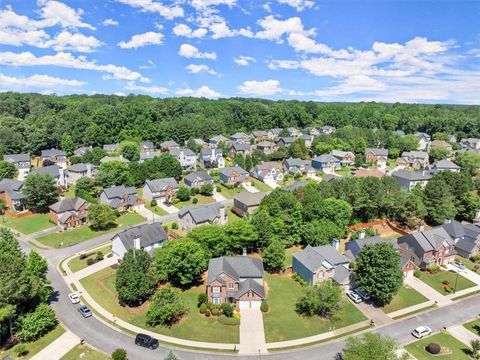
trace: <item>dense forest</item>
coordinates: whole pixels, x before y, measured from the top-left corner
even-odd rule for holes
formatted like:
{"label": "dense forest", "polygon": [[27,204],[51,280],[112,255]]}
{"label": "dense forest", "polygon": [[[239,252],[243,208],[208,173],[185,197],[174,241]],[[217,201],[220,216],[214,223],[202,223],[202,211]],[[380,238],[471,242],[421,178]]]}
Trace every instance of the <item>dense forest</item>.
{"label": "dense forest", "polygon": [[221,133],[228,135],[238,131],[248,132],[257,129],[269,129],[275,127],[298,127],[330,125],[338,128],[350,125],[361,128],[393,130],[400,129],[408,133],[422,131],[432,134],[439,132],[455,134],[459,137],[478,137],[480,133],[480,106],[428,105],[365,103],[327,103],[291,101],[275,101],[237,98],[213,100],[198,98],[180,98],[160,99],[138,95],[122,97],[110,95],[77,95],[63,96],[14,93],[0,93],[0,153],[30,152],[36,154],[42,149],[59,146],[64,133],[72,137],[75,146],[90,145],[96,146],[126,140],[152,140],[156,145],[169,138],[181,143],[195,137],[207,139],[213,135]]}

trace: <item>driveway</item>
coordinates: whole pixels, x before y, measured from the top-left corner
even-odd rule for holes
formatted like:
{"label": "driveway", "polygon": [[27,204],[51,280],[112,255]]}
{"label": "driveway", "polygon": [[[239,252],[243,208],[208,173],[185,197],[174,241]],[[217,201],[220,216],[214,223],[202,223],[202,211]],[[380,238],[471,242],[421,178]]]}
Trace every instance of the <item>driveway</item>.
{"label": "driveway", "polygon": [[438,306],[442,306],[446,305],[451,304],[452,301],[435,290],[414,276],[410,276],[405,279],[405,283],[410,286],[424,296],[430,300],[436,302]]}
{"label": "driveway", "polygon": [[308,175],[308,178],[312,179],[318,182],[321,182],[322,180],[322,178],[316,175]]}
{"label": "driveway", "polygon": [[256,193],[260,191],[254,187],[250,184],[243,184],[243,186],[247,191],[251,193]]}
{"label": "driveway", "polygon": [[226,200],[226,199],[221,193],[214,191],[216,192],[213,192],[212,196],[216,202],[220,202]]}
{"label": "driveway", "polygon": [[272,180],[265,180],[264,183],[269,186],[273,189],[275,189],[279,186],[276,181]]}
{"label": "driveway", "polygon": [[356,304],[352,302],[369,320],[373,320],[373,321],[376,327],[377,326],[388,324],[394,321],[388,316],[380,309],[376,307],[372,304],[363,302]]}
{"label": "driveway", "polygon": [[78,337],[68,330],[58,338],[43,349],[38,353],[31,358],[31,360],[42,360],[46,359],[53,360],[59,360],[74,347],[80,343],[80,339]]}
{"label": "driveway", "polygon": [[473,340],[480,340],[480,337],[471,332],[461,325],[455,325],[448,328],[447,327],[447,331],[453,336],[463,343],[469,345],[470,347],[470,342]]}
{"label": "driveway", "polygon": [[454,272],[458,272],[464,277],[478,285],[480,285],[480,275],[468,269],[461,270],[455,266],[451,264],[447,264],[447,269]]}
{"label": "driveway", "polygon": [[[263,322],[263,316],[259,306],[250,306],[249,302],[245,301],[240,302],[240,313],[241,317],[240,326],[240,335],[239,354],[263,354],[267,352],[266,347],[265,336]],[[259,301],[257,305],[261,305]]]}

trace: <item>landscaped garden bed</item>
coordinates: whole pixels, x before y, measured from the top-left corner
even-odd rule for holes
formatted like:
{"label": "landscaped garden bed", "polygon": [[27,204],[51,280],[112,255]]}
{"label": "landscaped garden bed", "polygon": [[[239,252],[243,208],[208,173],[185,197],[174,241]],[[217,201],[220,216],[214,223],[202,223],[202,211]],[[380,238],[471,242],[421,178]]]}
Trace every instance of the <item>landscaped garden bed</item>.
{"label": "landscaped garden bed", "polygon": [[453,272],[447,271],[441,269],[437,272],[423,271],[416,272],[416,276],[421,280],[434,289],[440,293],[446,295],[466,289],[476,286],[476,284],[457,273]]}
{"label": "landscaped garden bed", "polygon": [[68,262],[68,266],[72,272],[76,272],[85,268],[90,265],[92,265],[91,261],[95,259],[95,262],[100,261],[100,254],[102,254],[102,259],[109,253],[111,252],[111,245],[107,245],[94,251],[81,254],[75,257]]}
{"label": "landscaped garden bed", "polygon": [[[471,358],[468,355],[469,347],[445,332],[443,332],[432,336],[430,336],[414,342],[406,346],[405,349],[418,360],[438,359],[447,360],[467,360]],[[428,352],[425,348],[431,343],[439,344],[442,349],[440,354],[434,355]]]}

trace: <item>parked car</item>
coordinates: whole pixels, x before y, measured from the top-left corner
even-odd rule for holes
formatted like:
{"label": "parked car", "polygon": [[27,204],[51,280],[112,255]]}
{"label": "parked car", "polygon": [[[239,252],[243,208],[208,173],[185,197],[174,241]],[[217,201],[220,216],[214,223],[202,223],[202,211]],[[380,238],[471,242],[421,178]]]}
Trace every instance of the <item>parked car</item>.
{"label": "parked car", "polygon": [[157,339],[151,337],[151,336],[144,334],[137,334],[136,338],[135,339],[135,345],[145,347],[153,350],[157,348],[159,345],[159,343]]}
{"label": "parked car", "polygon": [[80,302],[80,298],[77,293],[70,293],[68,296],[68,297],[73,304],[76,304]]}
{"label": "parked car", "polygon": [[347,297],[349,297],[354,303],[358,303],[362,302],[362,299],[356,292],[352,291],[347,291],[346,293]]}
{"label": "parked car", "polygon": [[411,334],[415,337],[419,339],[420,339],[431,334],[432,332],[432,330],[427,326],[419,326],[413,330]]}
{"label": "parked car", "polygon": [[456,267],[461,270],[465,270],[466,268],[466,266],[462,263],[458,261],[456,261],[452,264]]}
{"label": "parked car", "polygon": [[370,294],[369,294],[364,290],[360,287],[357,287],[355,290],[356,293],[365,301],[369,300],[370,298]]}
{"label": "parked car", "polygon": [[83,317],[86,318],[91,317],[92,315],[92,313],[89,308],[85,305],[81,305],[78,309],[78,310]]}

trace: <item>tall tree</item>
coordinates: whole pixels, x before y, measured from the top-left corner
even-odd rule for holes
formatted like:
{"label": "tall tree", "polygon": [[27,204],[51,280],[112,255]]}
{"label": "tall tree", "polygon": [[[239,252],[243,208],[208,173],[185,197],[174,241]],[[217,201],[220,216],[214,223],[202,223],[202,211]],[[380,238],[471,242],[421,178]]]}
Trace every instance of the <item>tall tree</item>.
{"label": "tall tree", "polygon": [[105,230],[113,227],[116,225],[115,221],[117,217],[115,211],[105,204],[91,204],[88,211],[88,219],[92,228],[96,230]]}
{"label": "tall tree", "polygon": [[73,154],[75,145],[71,135],[64,133],[61,138],[60,145],[61,149],[68,155],[66,156],[70,156]]}
{"label": "tall tree", "polygon": [[21,191],[25,198],[26,205],[28,209],[43,209],[57,201],[58,197],[55,181],[49,174],[37,173],[32,173],[27,176]]}
{"label": "tall tree", "polygon": [[279,271],[284,270],[286,266],[286,262],[285,249],[281,241],[277,240],[273,240],[263,251],[262,254],[263,261],[266,267],[270,271],[275,272]]}
{"label": "tall tree", "polygon": [[334,316],[337,311],[341,308],[342,298],[342,292],[339,286],[332,281],[324,281],[316,285],[304,287],[303,294],[296,303],[296,310],[299,314],[310,317],[316,315],[325,318],[330,318]]}
{"label": "tall tree", "polygon": [[427,184],[424,191],[424,201],[427,211],[427,221],[435,225],[442,224],[447,219],[452,219],[456,216],[457,212],[455,205],[455,198],[451,192],[447,183],[439,176],[434,176]]}
{"label": "tall tree", "polygon": [[6,161],[0,160],[0,180],[7,178],[10,179],[14,179],[18,176],[18,171],[16,167],[13,163]]}
{"label": "tall tree", "polygon": [[347,360],[362,360],[366,359],[373,360],[406,360],[410,358],[409,356],[397,355],[398,346],[393,339],[381,335],[376,333],[367,333],[360,337],[352,337],[347,338],[345,347],[343,350],[343,355],[342,359]]}

